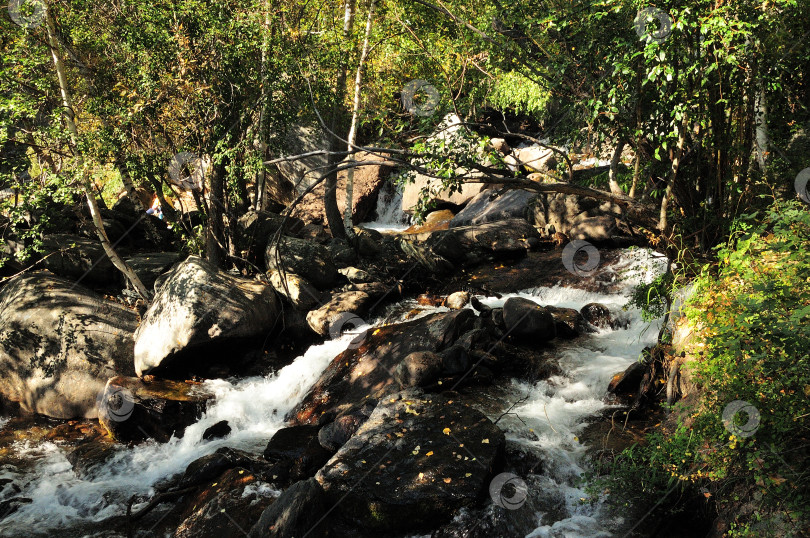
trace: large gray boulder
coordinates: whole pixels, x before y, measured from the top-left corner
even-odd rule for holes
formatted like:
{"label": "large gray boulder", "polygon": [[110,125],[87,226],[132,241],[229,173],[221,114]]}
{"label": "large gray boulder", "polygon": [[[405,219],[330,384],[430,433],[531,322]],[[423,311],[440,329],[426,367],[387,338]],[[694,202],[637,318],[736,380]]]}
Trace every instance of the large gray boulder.
{"label": "large gray boulder", "polygon": [[45,272],[20,275],[8,282],[0,291],[0,394],[4,399],[19,402],[24,410],[62,419],[97,416],[96,401],[108,378],[120,374],[133,375],[133,333],[137,326],[137,313],[123,305],[105,300],[83,287]]}
{"label": "large gray boulder", "polygon": [[[503,455],[504,433],[480,412],[456,399],[437,395],[424,395],[410,389],[381,400],[369,418],[315,476],[331,505],[340,502],[341,510],[337,517],[370,533],[384,533],[393,529],[405,534],[430,530],[452,518],[456,510],[473,505],[487,494],[490,482]],[[363,480],[357,480],[357,472],[363,473]]]}
{"label": "large gray boulder", "polygon": [[554,317],[549,309],[544,307],[529,299],[518,297],[511,297],[504,303],[503,312],[504,323],[510,336],[519,339],[530,340],[534,342],[543,342],[553,339],[557,335]]}
{"label": "large gray boulder", "polygon": [[116,280],[118,273],[103,248],[100,242],[68,234],[53,234],[43,237],[44,256],[42,266],[57,275],[87,284],[110,284]]}
{"label": "large gray boulder", "polygon": [[199,349],[212,343],[265,336],[274,326],[280,313],[279,301],[272,287],[262,282],[236,277],[221,271],[203,259],[193,255],[174,268],[159,288],[135,335],[135,369],[138,377],[158,367],[170,367],[180,352]]}
{"label": "large gray boulder", "polygon": [[267,246],[265,254],[265,261],[268,272],[284,271],[299,275],[316,287],[322,289],[326,289],[332,286],[340,276],[328,249],[322,245],[306,240],[288,237],[283,237],[278,241],[271,241]]}
{"label": "large gray boulder", "polygon": [[520,219],[528,219],[529,215],[531,202],[539,195],[535,192],[521,189],[507,191],[502,193],[494,189],[487,189],[474,197],[461,212],[454,216],[450,223],[450,227],[476,225],[515,218]]}

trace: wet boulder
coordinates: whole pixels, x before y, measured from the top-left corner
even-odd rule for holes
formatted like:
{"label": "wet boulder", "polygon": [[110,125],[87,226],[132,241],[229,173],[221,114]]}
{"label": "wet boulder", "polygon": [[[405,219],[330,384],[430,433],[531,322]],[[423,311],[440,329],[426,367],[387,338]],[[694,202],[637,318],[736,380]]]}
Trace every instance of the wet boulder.
{"label": "wet boulder", "polygon": [[229,424],[227,420],[223,420],[206,429],[203,433],[202,440],[211,440],[223,438],[227,437],[231,433],[232,429]]}
{"label": "wet boulder", "polygon": [[99,422],[115,440],[125,443],[138,442],[148,439],[154,439],[160,442],[167,442],[172,437],[182,437],[187,426],[198,421],[213,395],[201,389],[198,384],[156,379],[147,383],[140,378],[119,376],[110,379],[98,399],[98,414]]}
{"label": "wet boulder", "polygon": [[74,282],[43,272],[35,272],[12,278],[0,291],[0,395],[3,399],[19,403],[23,410],[58,418],[97,417],[96,399],[110,377],[121,374],[133,376],[133,334],[137,326],[137,313],[120,304],[105,300]]}
{"label": "wet boulder", "polygon": [[279,271],[283,270],[301,276],[316,287],[320,289],[326,289],[335,284],[339,276],[331,255],[329,251],[325,246],[306,240],[287,237],[283,237],[278,241],[271,240],[267,245],[265,256],[266,267],[269,272]]}
{"label": "wet boulder", "polygon": [[371,302],[369,295],[360,291],[349,291],[334,295],[329,302],[316,309],[309,312],[306,317],[308,323],[312,330],[321,335],[326,336],[334,333],[333,336],[340,336],[342,321],[348,318],[358,318],[365,314]]}
{"label": "wet boulder", "polygon": [[510,190],[503,192],[493,189],[488,189],[475,196],[450,222],[450,228],[454,227],[484,224],[490,222],[513,219],[528,219],[531,203],[539,195],[535,192],[520,189]]}
{"label": "wet boulder", "polygon": [[443,368],[443,356],[429,351],[419,351],[408,354],[396,368],[393,376],[401,388],[418,387],[424,387],[435,383],[441,375]]}
{"label": "wet boulder", "polygon": [[263,338],[273,329],[280,312],[279,302],[271,286],[261,282],[233,276],[218,269],[202,258],[191,256],[176,267],[163,282],[135,334],[135,371],[140,376],[158,369],[183,373],[190,364],[199,362],[201,351],[211,351],[211,345],[219,344],[224,350],[231,342]]}
{"label": "wet boulder", "polygon": [[[370,533],[396,529],[402,533],[426,531],[448,521],[459,508],[473,505],[487,494],[490,481],[498,466],[502,464],[504,433],[480,412],[460,402],[437,395],[426,396],[414,391],[403,391],[382,399],[369,418],[316,475],[330,503],[340,502],[342,510],[335,516]],[[358,482],[357,473],[361,473],[365,478]]]}
{"label": "wet boulder", "polygon": [[551,312],[546,308],[529,299],[520,297],[509,298],[504,304],[503,311],[504,324],[510,336],[516,339],[530,340],[534,342],[546,342],[557,336],[555,322]]}
{"label": "wet boulder", "polygon": [[554,322],[557,336],[561,338],[575,338],[584,332],[588,332],[587,323],[581,313],[575,309],[551,306],[545,307],[552,315]]}
{"label": "wet boulder", "polygon": [[360,413],[339,416],[335,421],[320,428],[318,435],[318,440],[322,447],[333,453],[346,443],[368,417]]}
{"label": "wet boulder", "polygon": [[470,293],[465,291],[458,291],[460,292],[455,292],[449,295],[444,302],[444,306],[451,309],[460,309],[465,307],[470,301]]}
{"label": "wet boulder", "polygon": [[267,508],[263,512],[248,534],[249,538],[297,538],[305,536],[309,538],[324,538],[329,535],[326,518],[328,508],[322,486],[313,478],[295,483],[286,490]]}
{"label": "wet boulder", "polygon": [[589,303],[582,307],[580,312],[585,320],[592,325],[599,328],[609,328],[613,326],[615,322],[612,313],[608,307],[600,303]]}
{"label": "wet boulder", "polygon": [[440,352],[449,347],[462,335],[472,328],[476,316],[472,310],[465,309],[449,312],[432,314],[412,321],[380,327],[357,336],[353,344],[332,361],[306,396],[288,415],[288,419],[297,424],[317,424],[325,417],[333,418],[360,407],[369,399],[374,399],[399,389],[394,377],[396,368],[410,354],[417,351]]}
{"label": "wet boulder", "polygon": [[487,261],[524,257],[531,244],[540,240],[540,236],[536,229],[524,219],[510,219],[473,226],[463,226],[433,233],[424,243],[433,254],[441,256],[456,265],[474,265]]}
{"label": "wet boulder", "polygon": [[299,425],[282,428],[273,435],[264,451],[264,459],[273,465],[267,473],[269,478],[276,484],[287,485],[293,482],[311,477],[331,456],[334,452],[323,447],[319,440],[319,427],[311,425]]}
{"label": "wet boulder", "polygon": [[261,480],[259,476],[244,468],[236,468],[228,470],[189,496],[181,515],[182,520],[172,535],[176,538],[193,538],[205,536],[223,538],[239,538],[245,536],[245,529],[249,529],[259,518],[265,509],[273,503],[277,494],[269,485]]}

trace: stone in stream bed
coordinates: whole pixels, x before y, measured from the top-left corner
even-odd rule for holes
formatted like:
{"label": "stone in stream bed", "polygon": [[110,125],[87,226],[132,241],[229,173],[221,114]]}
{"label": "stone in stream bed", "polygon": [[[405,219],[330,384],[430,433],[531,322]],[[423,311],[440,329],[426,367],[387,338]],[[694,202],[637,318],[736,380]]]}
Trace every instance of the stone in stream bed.
{"label": "stone in stream bed", "polygon": [[182,437],[186,427],[199,419],[213,395],[205,392],[198,385],[168,380],[154,380],[148,383],[139,378],[118,376],[109,380],[105,389],[98,396],[98,410],[99,422],[115,440],[126,443],[142,441],[149,438],[165,443],[173,436]]}
{"label": "stone in stream bed", "polygon": [[[233,358],[233,343],[265,338],[274,327],[280,315],[280,305],[273,288],[265,283],[233,276],[220,270],[202,258],[191,256],[176,267],[166,276],[135,334],[135,369],[138,376],[159,370],[185,378],[189,370],[202,368],[211,359],[228,367]],[[218,345],[232,353],[212,353],[212,347]],[[206,352],[205,361],[201,360]]]}
{"label": "stone in stream bed", "polygon": [[529,299],[518,297],[511,297],[504,303],[503,312],[504,324],[510,336],[520,340],[530,340],[534,342],[546,342],[556,337],[556,326],[551,312],[546,308]]}
{"label": "stone in stream bed", "polygon": [[232,430],[227,420],[223,420],[206,429],[202,435],[203,440],[211,440],[220,438],[224,438],[230,434]]}
{"label": "stone in stream bed", "polygon": [[313,476],[317,471],[331,456],[334,452],[323,447],[319,440],[319,427],[311,425],[301,425],[283,428],[277,431],[270,440],[264,452],[264,459],[271,464],[266,474],[275,484],[284,485]]}
{"label": "stone in stream bed", "polygon": [[504,433],[481,413],[459,401],[439,395],[424,395],[417,391],[411,390],[390,395],[381,400],[369,418],[316,475],[330,503],[340,502],[340,511],[333,514],[349,525],[361,528],[366,532],[384,532],[393,529],[403,533],[433,529],[450,519],[458,508],[472,505],[486,495],[493,475],[502,464],[504,440]]}
{"label": "stone in stream bed", "polygon": [[117,375],[133,375],[133,333],[137,326],[137,313],[120,304],[105,300],[75,282],[54,276],[46,272],[35,272],[12,278],[0,291],[0,396],[4,400],[19,403],[23,410],[58,418],[93,418],[97,416],[96,399],[109,377]]}
{"label": "stone in stream bed", "polygon": [[382,395],[400,390],[394,379],[395,369],[406,356],[415,351],[439,352],[451,346],[459,337],[472,328],[476,316],[472,310],[464,309],[450,312],[432,314],[413,321],[385,326],[368,332],[363,341],[335,357],[306,396],[286,417],[294,424],[325,424],[337,417],[361,406],[369,399],[378,398]]}

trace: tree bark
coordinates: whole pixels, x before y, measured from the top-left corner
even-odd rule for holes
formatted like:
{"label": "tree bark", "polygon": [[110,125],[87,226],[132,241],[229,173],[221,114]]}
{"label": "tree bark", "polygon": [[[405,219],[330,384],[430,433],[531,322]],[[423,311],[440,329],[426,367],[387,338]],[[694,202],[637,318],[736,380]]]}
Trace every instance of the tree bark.
{"label": "tree bark", "polygon": [[[340,151],[342,147],[341,141],[335,136],[341,129],[341,121],[343,100],[346,94],[348,65],[345,55],[338,71],[335,94],[330,122],[330,153],[326,172],[324,202],[327,222],[333,237],[346,238],[346,232],[337,202],[337,172],[335,168],[340,161],[340,157],[335,153]],[[351,34],[354,22],[355,8],[355,0],[344,0],[343,44],[348,44],[351,39]]]}
{"label": "tree bark", "polygon": [[75,121],[75,111],[71,94],[68,86],[65,66],[58,50],[55,35],[55,23],[50,9],[47,5],[45,8],[46,28],[49,44],[60,88],[63,105],[65,109],[65,121],[69,131],[76,156],[80,177],[91,215],[97,234],[105,252],[115,267],[124,274],[135,290],[144,300],[148,301],[151,295],[138,276],[115,251],[105,231],[98,204],[95,198],[91,182],[84,170],[83,158],[77,145],[78,141],[78,131]]}
{"label": "tree bark", "polygon": [[663,232],[667,230],[668,224],[667,215],[668,205],[671,198],[674,186],[678,173],[681,160],[683,156],[683,149],[686,137],[687,123],[686,114],[680,127],[677,145],[675,155],[672,161],[670,177],[663,197],[661,203],[659,217],[658,229]]}
{"label": "tree bark", "polygon": [[[355,79],[352,116],[348,139],[348,151],[352,152],[356,141],[357,127],[361,98],[363,72],[369,51],[370,37],[372,29],[375,5],[375,0],[368,0],[367,5],[368,11],[363,44]],[[346,200],[344,215],[344,227],[349,238],[354,236],[352,219],[353,209],[353,184],[355,167],[347,169]],[[355,161],[355,153],[350,153],[348,159],[350,164]]]}
{"label": "tree bark", "polygon": [[624,194],[617,180],[617,168],[620,161],[620,157],[625,145],[625,140],[620,137],[617,142],[617,144],[611,159],[609,171],[609,185],[611,193],[618,195]]}
{"label": "tree bark", "polygon": [[224,243],[223,208],[224,193],[225,159],[223,156],[218,163],[214,165],[210,180],[211,186],[209,194],[209,203],[208,218],[206,228],[206,238],[205,249],[206,259],[218,268],[223,268],[225,259],[223,247]]}

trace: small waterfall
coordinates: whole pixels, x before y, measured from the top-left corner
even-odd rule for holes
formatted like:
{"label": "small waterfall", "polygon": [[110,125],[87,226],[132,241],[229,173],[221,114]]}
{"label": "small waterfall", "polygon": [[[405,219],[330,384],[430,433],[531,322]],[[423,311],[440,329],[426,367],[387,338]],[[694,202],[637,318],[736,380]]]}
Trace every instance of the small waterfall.
{"label": "small waterfall", "polygon": [[408,228],[408,216],[403,212],[401,207],[403,194],[402,188],[391,181],[386,181],[380,191],[377,202],[376,217],[374,221],[363,223],[363,227],[380,231],[400,231]]}

